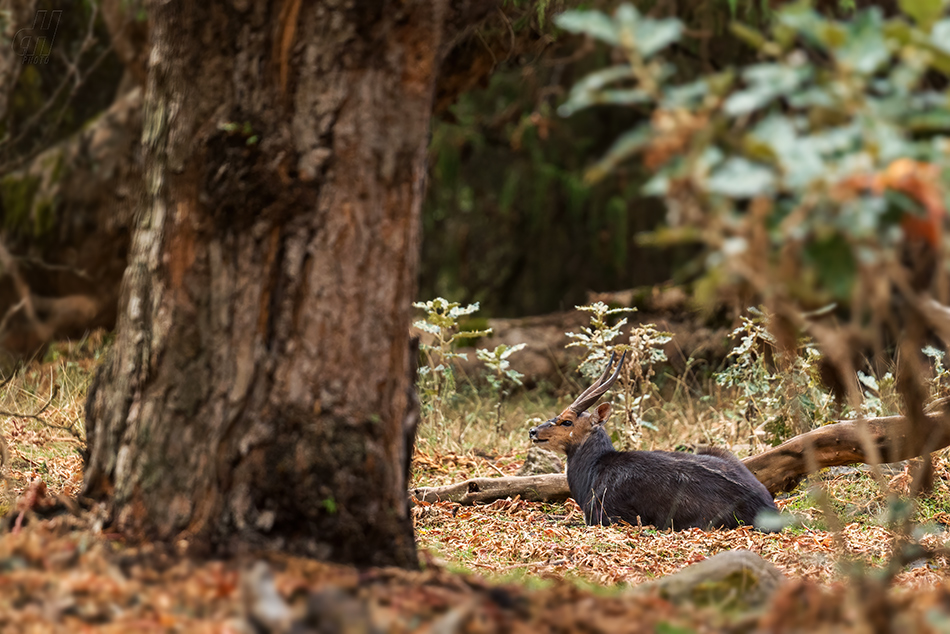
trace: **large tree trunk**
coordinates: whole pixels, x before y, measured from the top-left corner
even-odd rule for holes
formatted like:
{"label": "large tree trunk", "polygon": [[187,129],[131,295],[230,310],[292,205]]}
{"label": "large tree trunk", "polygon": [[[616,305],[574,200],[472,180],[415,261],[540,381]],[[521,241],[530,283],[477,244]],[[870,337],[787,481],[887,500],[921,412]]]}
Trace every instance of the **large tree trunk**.
{"label": "large tree trunk", "polygon": [[412,565],[416,559],[406,493],[407,422],[412,420],[407,336],[417,267],[426,148],[444,6],[430,1],[362,3],[245,0],[194,3],[154,1],[149,4],[151,51],[143,137],[147,192],[140,209],[120,299],[117,338],[111,360],[102,366],[88,397],[87,416],[89,453],[84,486],[89,496],[111,497],[119,529],[148,538],[180,541],[217,551],[259,545],[362,565]]}

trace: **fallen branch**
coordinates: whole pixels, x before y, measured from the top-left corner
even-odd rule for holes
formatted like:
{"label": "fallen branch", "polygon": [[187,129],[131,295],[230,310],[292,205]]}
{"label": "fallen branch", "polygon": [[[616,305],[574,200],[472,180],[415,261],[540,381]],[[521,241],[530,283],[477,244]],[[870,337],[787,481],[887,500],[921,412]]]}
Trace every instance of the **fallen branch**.
{"label": "fallen branch", "polygon": [[532,476],[509,476],[497,478],[476,478],[455,484],[437,487],[420,487],[409,491],[410,496],[416,500],[429,503],[441,501],[452,501],[467,505],[478,503],[485,503],[518,495],[529,501],[562,501],[570,497],[566,476],[562,474],[548,474]]}
{"label": "fallen branch", "polygon": [[795,437],[776,447],[744,460],[745,464],[773,495],[792,490],[809,472],[807,465],[808,452],[812,451],[818,468],[870,462],[860,442],[859,425],[864,424],[873,444],[886,464],[923,456],[950,445],[950,424],[946,415],[941,412],[926,415],[927,427],[923,434],[914,428],[913,422],[906,416],[875,417],[858,421],[846,421],[827,425]]}
{"label": "fallen branch", "polygon": [[[876,417],[857,421],[844,421],[824,426],[793,438],[778,446],[743,460],[745,464],[773,495],[793,490],[802,479],[810,473],[808,466],[810,460],[818,469],[869,462],[859,439],[859,425],[864,425],[875,446],[885,462],[896,462],[913,458],[950,446],[950,418],[942,412],[927,414],[928,427],[925,434],[916,433],[912,422],[905,416]],[[519,495],[525,500],[555,502],[571,497],[566,476],[560,473],[523,477],[477,478],[454,484],[436,487],[420,487],[409,491],[410,497],[423,502],[451,501],[466,505],[489,502]]]}

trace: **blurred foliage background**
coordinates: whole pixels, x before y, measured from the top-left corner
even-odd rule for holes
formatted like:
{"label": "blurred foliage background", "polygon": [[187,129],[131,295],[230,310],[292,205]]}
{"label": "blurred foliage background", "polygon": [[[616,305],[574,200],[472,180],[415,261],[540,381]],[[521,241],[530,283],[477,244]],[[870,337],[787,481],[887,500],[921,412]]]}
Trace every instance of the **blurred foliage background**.
{"label": "blurred foliage background", "polygon": [[[584,171],[602,157],[620,133],[650,119],[651,107],[602,106],[562,118],[556,112],[577,80],[616,61],[617,51],[590,39],[557,29],[554,17],[567,9],[597,9],[611,14],[620,3],[614,0],[502,0],[475,23],[460,25],[445,63],[432,128],[428,192],[423,212],[424,236],[419,298],[448,297],[465,304],[478,301],[487,317],[541,314],[586,302],[587,291],[605,291],[651,285],[669,280],[690,283],[701,273],[694,259],[700,247],[686,243],[660,248],[638,244],[636,234],[656,228],[665,214],[662,200],[642,195],[641,187],[654,175],[639,162],[628,162],[597,183],[584,182]],[[147,50],[147,14],[138,0],[38,0],[35,8],[64,11],[49,64],[23,66],[0,123],[0,180],[23,166],[39,151],[83,129],[119,95],[135,85],[136,49]],[[762,30],[784,3],[777,0],[641,0],[633,3],[643,15],[678,18],[684,25],[683,37],[664,53],[682,81],[754,62],[758,52],[728,30],[734,20]],[[0,204],[0,215],[11,242],[23,231],[36,241],[34,222],[22,222],[25,192],[11,181]],[[814,4],[825,15],[845,17],[871,4],[891,15],[898,7],[891,1],[820,0]],[[0,26],[14,33],[12,14],[0,12]]]}
{"label": "blurred foliage background", "polygon": [[[568,8],[588,8],[611,12],[621,3],[607,0],[529,2],[508,0],[503,11],[489,17],[459,46],[475,68],[494,68],[450,106],[437,110],[433,123],[428,197],[424,209],[424,248],[420,297],[452,297],[464,303],[478,301],[488,316],[518,316],[567,309],[586,301],[586,293],[650,285],[665,281],[688,282],[698,274],[691,257],[699,251],[684,244],[662,248],[639,245],[635,234],[656,228],[665,209],[659,199],[642,195],[641,188],[653,175],[638,162],[629,162],[595,185],[584,182],[583,171],[601,158],[620,133],[650,119],[651,107],[600,106],[563,118],[555,112],[575,83],[591,71],[609,65],[616,55],[610,48],[558,30],[552,15]],[[633,2],[643,14],[678,17],[686,26],[683,38],[666,53],[683,80],[754,61],[757,52],[729,32],[729,24],[735,19],[758,28],[767,24],[780,2],[704,0],[689,2]],[[846,16],[864,4],[834,0],[817,4],[827,14]]]}

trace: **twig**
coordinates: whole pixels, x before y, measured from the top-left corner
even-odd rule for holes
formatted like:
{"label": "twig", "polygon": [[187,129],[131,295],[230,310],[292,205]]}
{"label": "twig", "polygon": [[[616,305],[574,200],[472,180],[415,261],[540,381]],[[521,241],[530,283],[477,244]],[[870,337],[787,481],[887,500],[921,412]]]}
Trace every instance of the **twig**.
{"label": "twig", "polygon": [[486,462],[488,465],[502,476],[506,476],[507,475],[491,462],[486,460]]}
{"label": "twig", "polygon": [[[75,428],[75,424],[79,419],[77,418],[67,426],[68,425],[58,425],[50,423],[42,419],[37,419],[47,428],[68,432],[74,440],[80,443],[84,443],[85,441],[79,431]],[[63,439],[62,441],[64,442],[69,439]]]}
{"label": "twig", "polygon": [[8,377],[1,382],[0,383],[0,388],[4,387],[12,381],[16,376],[16,372],[12,372],[9,377]]}
{"label": "twig", "polygon": [[42,468],[42,465],[36,462],[27,456],[14,446],[14,452],[17,458],[27,463],[36,469]]}
{"label": "twig", "polygon": [[[42,422],[48,425],[48,424],[39,417],[51,404],[58,391],[59,387],[53,384],[51,370],[51,390],[50,395],[47,401],[39,410],[32,414],[21,413],[17,412],[11,412],[0,410],[0,416],[5,416],[17,418],[31,418]],[[49,425],[54,427],[54,425]]]}
{"label": "twig", "polygon": [[516,36],[510,21],[500,7],[496,7],[496,9],[505,25],[506,25],[509,32],[510,39],[509,50],[504,61],[507,61],[515,50],[516,40]]}
{"label": "twig", "polygon": [[0,263],[13,280],[14,286],[24,305],[24,309],[27,317],[32,325],[35,325],[37,321],[36,314],[32,303],[30,289],[19,273],[18,267],[15,260],[7,249],[2,239],[0,239]]}

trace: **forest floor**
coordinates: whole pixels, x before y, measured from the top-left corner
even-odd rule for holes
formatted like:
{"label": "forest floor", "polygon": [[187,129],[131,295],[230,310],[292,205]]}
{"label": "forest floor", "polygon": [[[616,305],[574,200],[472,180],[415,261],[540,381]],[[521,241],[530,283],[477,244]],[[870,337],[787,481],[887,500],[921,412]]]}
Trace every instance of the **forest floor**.
{"label": "forest floor", "polygon": [[[415,504],[413,514],[422,565],[420,570],[374,569],[368,570],[271,555],[263,569],[258,560],[197,560],[151,545],[130,546],[104,526],[99,508],[42,519],[44,508],[61,505],[68,511],[81,485],[84,396],[103,345],[102,336],[54,348],[42,363],[23,371],[3,388],[0,405],[8,454],[0,509],[6,518],[0,531],[0,632],[191,632],[242,633],[280,631],[259,626],[267,614],[288,610],[298,621],[295,632],[659,632],[736,632],[855,631],[950,632],[950,563],[944,558],[916,561],[902,568],[884,595],[867,591],[889,560],[895,533],[886,525],[890,494],[906,492],[911,477],[905,467],[885,472],[886,491],[861,469],[839,469],[819,477],[821,496],[809,495],[803,487],[778,501],[780,508],[797,516],[799,523],[773,535],[747,529],[673,532],[633,526],[587,527],[574,501],[554,505],[514,499],[471,508],[452,503]],[[766,610],[736,612],[724,604],[674,605],[644,584],[725,550],[749,549],[777,566],[789,578]],[[478,476],[515,475],[525,458],[524,423],[531,415],[544,415],[555,404],[552,397],[527,397],[509,409],[504,436],[486,434],[483,446],[438,442],[438,435],[475,435],[471,420],[458,430],[429,431],[421,436],[414,462],[413,487],[446,484]],[[917,500],[915,520],[923,544],[946,545],[950,523],[950,457],[946,450],[937,455],[933,493]]]}

